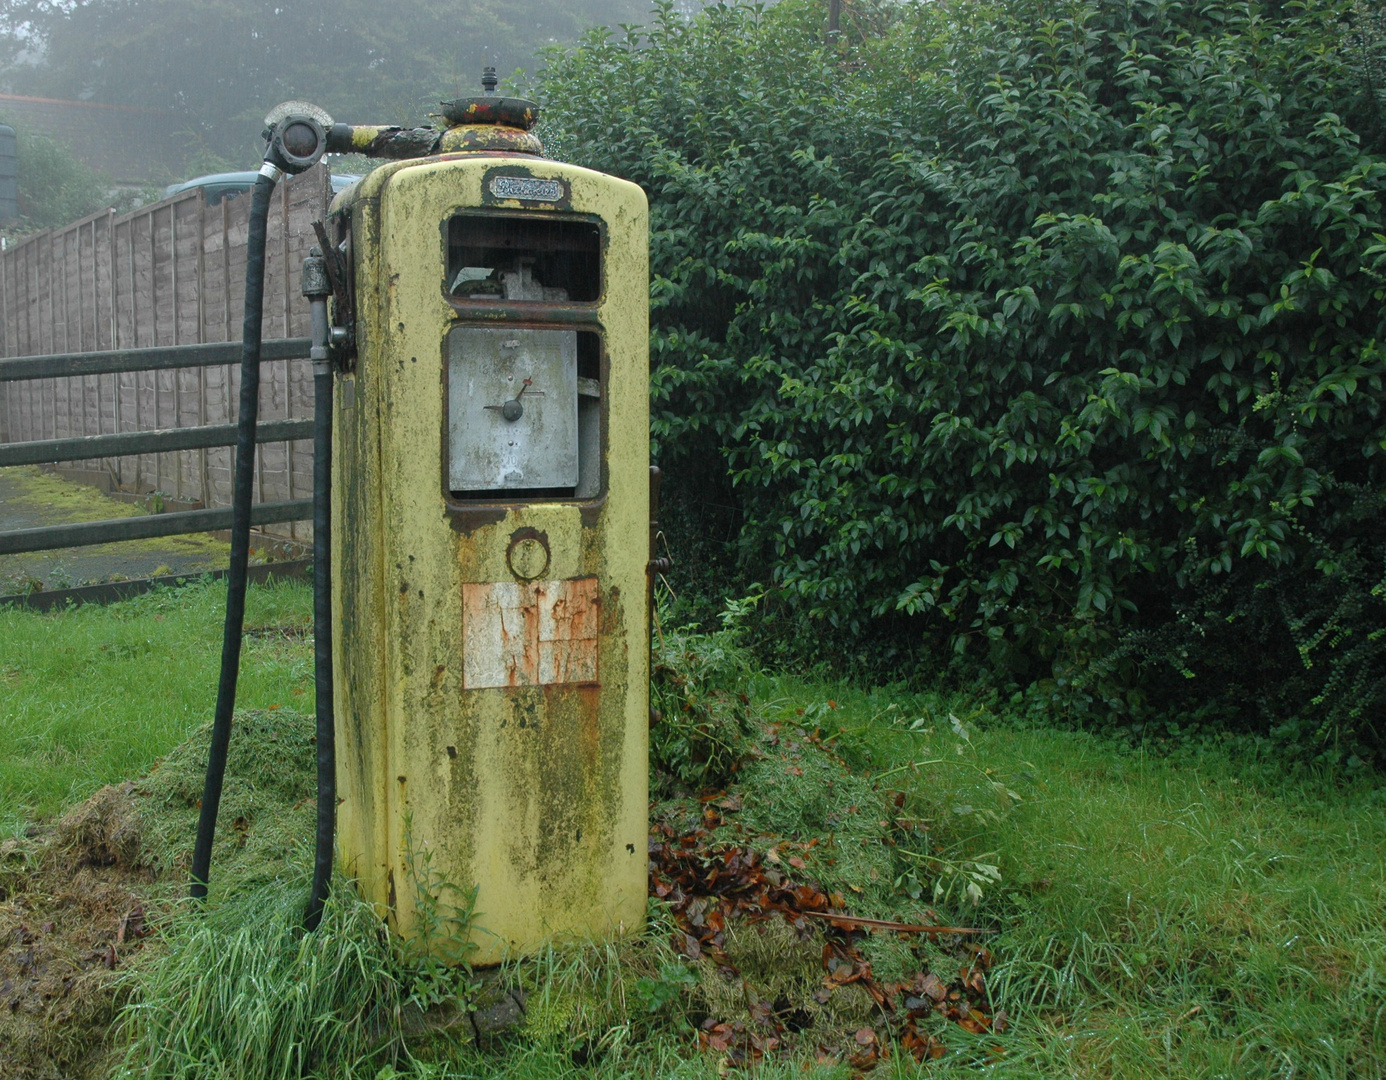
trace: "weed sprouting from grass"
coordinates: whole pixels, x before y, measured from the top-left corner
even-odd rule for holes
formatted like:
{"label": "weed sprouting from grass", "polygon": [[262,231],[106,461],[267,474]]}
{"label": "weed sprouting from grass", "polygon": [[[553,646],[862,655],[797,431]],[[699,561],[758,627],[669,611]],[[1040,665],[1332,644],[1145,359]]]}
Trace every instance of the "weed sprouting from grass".
{"label": "weed sprouting from grass", "polygon": [[122,1035],[131,1042],[116,1080],[301,1080],[369,1075],[398,1054],[401,990],[383,927],[370,904],[359,899],[350,884],[334,887],[317,932],[301,931],[302,891],[296,886],[260,889],[221,906],[206,917],[185,908],[164,922],[165,953],[137,969],[130,981],[132,999],[122,1015]]}
{"label": "weed sprouting from grass", "polygon": [[658,1013],[675,1002],[697,984],[697,977],[684,963],[668,963],[661,967],[657,976],[639,978],[635,985],[636,998],[640,1009],[648,1014]]}
{"label": "weed sprouting from grass", "polygon": [[395,943],[396,958],[406,981],[407,1000],[424,1010],[454,999],[465,1006],[474,988],[468,959],[478,946],[471,938],[474,929],[477,886],[467,889],[448,880],[433,864],[433,849],[415,837],[412,814],[406,811],[403,824],[403,854],[407,883],[412,893],[414,915],[413,934]]}

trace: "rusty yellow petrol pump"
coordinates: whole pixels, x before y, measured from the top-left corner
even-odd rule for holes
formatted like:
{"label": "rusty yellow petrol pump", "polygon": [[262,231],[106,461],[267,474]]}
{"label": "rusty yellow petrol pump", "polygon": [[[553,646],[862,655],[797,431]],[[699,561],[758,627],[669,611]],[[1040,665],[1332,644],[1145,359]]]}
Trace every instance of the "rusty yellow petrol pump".
{"label": "rusty yellow petrol pump", "polygon": [[[647,203],[636,184],[542,157],[528,102],[489,96],[447,104],[450,124],[425,156],[383,164],[335,199],[327,225],[351,278],[356,355],[336,381],[332,477],[338,861],[404,936],[416,934],[424,852],[434,881],[476,891],[472,960],[483,964],[530,949],[551,934],[605,933],[641,924],[646,904],[648,665],[646,590],[649,512]],[[348,134],[361,150],[412,134],[364,127]]]}

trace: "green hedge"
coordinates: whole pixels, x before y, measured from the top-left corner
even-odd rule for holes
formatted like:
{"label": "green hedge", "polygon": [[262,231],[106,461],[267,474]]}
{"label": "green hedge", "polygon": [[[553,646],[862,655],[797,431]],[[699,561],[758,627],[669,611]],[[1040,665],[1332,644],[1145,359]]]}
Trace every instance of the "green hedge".
{"label": "green hedge", "polygon": [[[772,581],[778,609],[841,652],[866,642],[886,675],[905,657],[942,657],[1080,712],[1137,719],[1192,711],[1271,732],[1338,759],[1383,745],[1372,725],[1386,712],[1386,564],[1382,405],[1386,160],[1363,147],[1381,125],[1346,37],[1348,7],[1323,0],[1265,8],[1219,0],[856,6],[840,41],[824,46],[823,4],[786,0],[770,10],[719,6],[690,21],[661,6],[648,30],[619,41],[596,35],[553,58],[543,85],[553,152],[641,182],[652,198],[653,395],[656,455],[672,477],[686,468],[712,499],[729,480],[740,514],[734,553],[744,580]],[[710,458],[725,462],[725,477],[707,476]]]}

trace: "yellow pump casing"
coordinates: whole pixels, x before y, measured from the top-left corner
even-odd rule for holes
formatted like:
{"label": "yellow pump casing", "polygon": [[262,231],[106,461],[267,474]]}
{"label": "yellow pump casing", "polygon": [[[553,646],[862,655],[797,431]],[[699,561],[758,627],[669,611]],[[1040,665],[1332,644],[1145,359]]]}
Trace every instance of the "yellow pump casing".
{"label": "yellow pump casing", "polygon": [[[355,286],[357,362],[337,381],[333,465],[333,587],[339,861],[402,936],[418,937],[421,894],[430,891],[448,906],[476,888],[471,961],[484,964],[527,951],[555,933],[601,934],[642,925],[646,903],[648,686],[648,210],[638,186],[589,170],[532,156],[472,152],[382,165],[336,199],[331,211],[339,239],[348,235]],[[499,401],[465,399],[468,385],[510,378],[528,423],[545,421],[563,447],[542,490],[455,490],[459,475],[493,482],[484,462],[468,473],[465,445],[509,434]],[[570,299],[523,262],[526,243],[538,267],[599,259],[599,287]],[[516,269],[484,279],[456,260],[507,260],[516,245]],[[565,382],[576,349],[579,425],[573,430]],[[519,467],[501,466],[499,484],[536,469],[537,450]],[[546,374],[522,380],[525,349]],[[545,245],[583,249],[579,254],[550,255]]]}

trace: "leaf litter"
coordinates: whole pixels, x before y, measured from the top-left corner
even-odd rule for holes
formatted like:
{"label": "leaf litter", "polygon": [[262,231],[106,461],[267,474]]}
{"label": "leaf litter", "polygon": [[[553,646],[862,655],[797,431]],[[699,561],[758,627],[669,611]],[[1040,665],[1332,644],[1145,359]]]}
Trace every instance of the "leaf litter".
{"label": "leaf litter", "polygon": [[905,798],[876,790],[869,778],[854,774],[818,734],[772,724],[763,727],[734,772],[738,781],[724,790],[655,804],[649,841],[650,895],[665,904],[674,925],[673,946],[700,974],[690,1012],[702,1049],[721,1055],[726,1067],[751,1068],[767,1058],[811,1056],[820,1063],[845,1063],[857,1074],[870,1070],[897,1049],[920,1063],[946,1054],[944,1030],[951,1025],[974,1036],[1005,1032],[1008,1017],[991,1006],[985,977],[995,958],[978,940],[983,928],[946,925],[929,908],[910,909],[899,888],[891,848],[922,826],[899,812]]}

